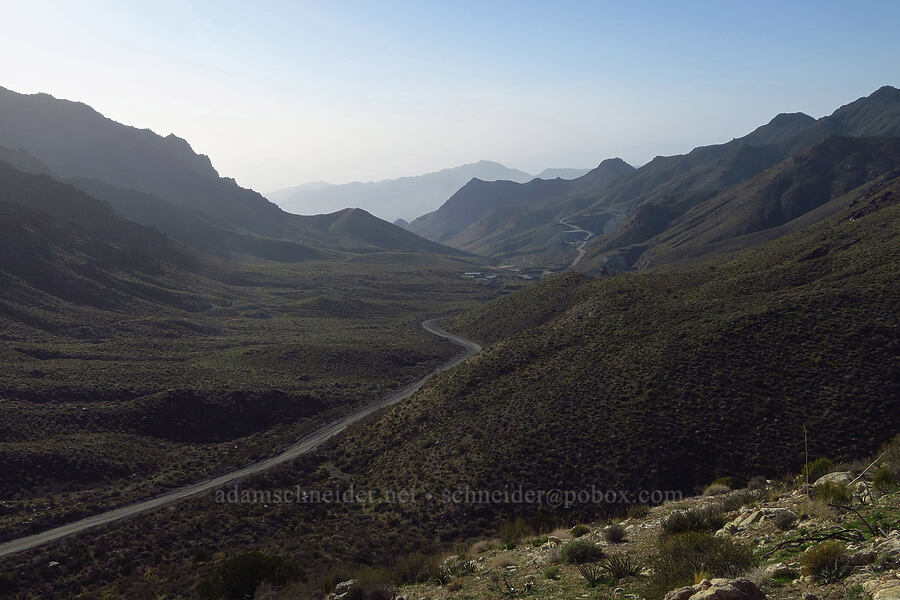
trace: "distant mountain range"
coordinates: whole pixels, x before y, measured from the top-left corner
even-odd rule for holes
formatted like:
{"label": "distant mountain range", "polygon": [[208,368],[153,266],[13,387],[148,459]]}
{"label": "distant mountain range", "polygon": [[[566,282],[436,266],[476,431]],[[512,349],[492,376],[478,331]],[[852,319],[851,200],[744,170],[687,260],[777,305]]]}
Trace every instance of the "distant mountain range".
{"label": "distant mountain range", "polygon": [[549,179],[555,178],[572,179],[584,175],[590,169],[546,169],[536,176],[493,162],[485,160],[426,174],[372,182],[355,182],[346,184],[332,185],[320,181],[270,192],[266,196],[287,212],[306,215],[332,211],[347,207],[360,207],[385,220],[393,221],[400,219],[408,221],[436,209],[465,184],[474,178],[486,181],[502,181],[527,182],[536,178]]}
{"label": "distant mountain range", "polygon": [[108,119],[85,104],[57,99],[46,94],[23,95],[0,87],[0,159],[24,172],[49,175],[109,204],[120,215],[141,224],[152,226],[178,242],[203,252],[223,256],[249,255],[272,260],[291,261],[340,257],[340,253],[411,252],[461,256],[463,252],[431,242],[358,209],[339,210],[333,214],[307,217],[287,213],[255,191],[239,187],[233,179],[219,176],[207,156],[195,153],[186,141],[173,135],[162,137],[149,130],[130,127]]}
{"label": "distant mountain range", "polygon": [[[599,168],[573,181],[555,180],[528,183],[471,181],[434,212],[411,221],[409,229],[427,238],[475,253],[502,259],[565,265],[571,261],[573,234],[561,219],[592,232],[580,270],[623,269],[751,245],[810,223],[808,219],[790,225],[852,184],[859,185],[887,167],[878,156],[880,142],[831,141],[811,153],[797,154],[832,137],[900,137],[900,90],[886,86],[817,120],[802,113],[782,114],[747,135],[724,144],[696,148],[688,154],[657,158],[636,170],[619,161],[604,161]],[[831,173],[837,164],[847,171],[831,174],[836,189],[826,190],[817,175]],[[752,185],[764,187],[753,191],[736,187],[758,176],[762,178]],[[697,236],[686,234],[689,227]],[[712,220],[722,224],[713,228]]]}

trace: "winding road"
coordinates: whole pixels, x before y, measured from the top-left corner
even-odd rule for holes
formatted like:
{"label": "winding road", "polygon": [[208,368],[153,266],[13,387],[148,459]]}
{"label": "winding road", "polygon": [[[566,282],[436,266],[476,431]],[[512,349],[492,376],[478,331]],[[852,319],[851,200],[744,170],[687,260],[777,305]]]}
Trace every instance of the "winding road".
{"label": "winding road", "polygon": [[482,349],[479,344],[444,331],[437,324],[438,318],[423,321],[422,327],[429,332],[463,347],[465,351],[444,363],[420,379],[401,388],[384,397],[338,419],[305,436],[279,454],[210,479],[188,485],[152,498],[104,512],[42,532],[0,544],[0,557],[44,545],[87,530],[159,508],[220,487],[290,461],[315,449],[351,425],[384,408],[410,397],[435,375],[455,367]]}
{"label": "winding road", "polygon": [[575,267],[579,263],[586,253],[585,247],[589,239],[593,237],[594,233],[572,224],[565,220],[571,217],[567,217],[564,219],[560,219],[559,223],[571,228],[570,232],[581,232],[585,234],[584,240],[574,244],[577,250],[578,254],[572,262],[565,270],[569,270]]}

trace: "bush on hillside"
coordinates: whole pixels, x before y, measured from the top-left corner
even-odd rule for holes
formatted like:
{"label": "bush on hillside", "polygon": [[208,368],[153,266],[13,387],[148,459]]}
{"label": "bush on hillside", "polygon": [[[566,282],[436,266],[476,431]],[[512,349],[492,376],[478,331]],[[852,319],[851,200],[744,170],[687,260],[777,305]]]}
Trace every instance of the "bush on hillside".
{"label": "bush on hillside", "polygon": [[726,519],[720,507],[714,506],[700,507],[685,510],[675,510],[662,520],[662,528],[666,534],[676,534],[691,531],[716,531],[725,524]]}
{"label": "bush on hillside", "polygon": [[565,564],[576,565],[600,561],[604,556],[604,552],[600,546],[587,540],[577,540],[564,545],[560,550],[560,558]]}
{"label": "bush on hillside", "polygon": [[620,524],[612,524],[603,529],[603,536],[605,540],[611,543],[620,543],[624,541],[626,536],[626,532],[625,527]]}
{"label": "bush on hillside", "polygon": [[648,565],[652,572],[643,589],[646,600],[660,600],[668,591],[694,583],[695,574],[704,573],[708,577],[736,577],[746,572],[756,565],[757,560],[749,546],[729,538],[719,538],[705,532],[691,531],[683,533],[662,536],[656,553],[649,558]]}
{"label": "bush on hillside", "polygon": [[848,555],[846,547],[843,543],[833,540],[826,540],[804,553],[801,559],[801,572],[805,575],[810,575],[816,577],[820,576],[828,571],[832,571],[848,564]]}

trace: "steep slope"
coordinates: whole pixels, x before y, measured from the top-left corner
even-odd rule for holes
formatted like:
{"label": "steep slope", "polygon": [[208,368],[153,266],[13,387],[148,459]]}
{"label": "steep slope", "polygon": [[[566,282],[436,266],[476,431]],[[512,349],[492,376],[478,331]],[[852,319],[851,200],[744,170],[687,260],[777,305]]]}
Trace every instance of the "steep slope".
{"label": "steep slope", "polygon": [[166,291],[156,283],[140,280],[163,276],[168,269],[190,269],[196,266],[195,258],[185,254],[155,229],[139,225],[116,215],[107,204],[86,195],[72,186],[60,183],[47,176],[22,173],[5,163],[0,163],[0,206],[2,230],[0,237],[0,276],[4,280],[0,300],[13,302],[3,305],[4,312],[19,312],[16,305],[33,309],[53,298],[94,306],[132,305],[141,301],[169,303],[177,305],[191,301],[188,296]]}
{"label": "steep slope", "polygon": [[198,210],[165,200],[153,194],[120,188],[101,181],[81,178],[73,178],[68,181],[90,195],[106,202],[119,214],[138,223],[155,227],[172,239],[204,253],[225,258],[245,255],[283,262],[294,262],[310,260],[326,260],[341,257],[337,252],[294,241],[275,239],[233,229],[226,223]]}
{"label": "steep slope", "polygon": [[[801,150],[821,141],[830,135],[900,137],[900,90],[886,86],[817,120],[801,113],[782,114],[748,134],[723,144],[699,147],[684,155],[656,158],[630,174],[624,174],[612,184],[593,185],[578,179],[571,189],[557,188],[546,190],[542,197],[532,196],[505,217],[484,210],[464,226],[472,228],[469,234],[458,236],[460,223],[448,210],[443,217],[438,211],[412,224],[411,228],[425,236],[476,252],[523,261],[531,255],[557,249],[561,266],[571,261],[571,250],[564,246],[568,240],[560,236],[564,229],[556,220],[563,217],[595,233],[588,247],[589,254],[605,256],[615,250],[615,268],[630,268],[643,250],[634,247],[661,233],[676,219],[692,208],[729,188],[749,180]],[[492,199],[486,188],[481,195],[466,197],[469,205],[490,207]],[[524,187],[512,184],[503,192],[508,198],[526,194]],[[578,267],[587,270],[601,270],[605,262],[585,260]]]}
{"label": "steep slope", "polygon": [[[279,260],[318,256],[320,251],[344,251],[339,240],[325,235],[311,218],[286,213],[253,190],[242,188],[232,179],[219,176],[205,155],[196,154],[186,141],[173,135],[164,138],[149,130],[126,126],[106,118],[85,104],[56,99],[46,94],[22,95],[0,87],[0,145],[33,157],[61,180],[74,179],[96,191],[101,187],[86,181],[102,182],[105,194],[111,201],[117,198],[147,224],[156,226],[189,244],[197,243],[200,248],[243,252]],[[401,250],[434,252],[444,255],[454,252],[425,242],[397,227],[398,232],[391,235],[392,243],[390,248],[356,245],[354,250]],[[272,243],[261,238],[300,242],[300,247]],[[230,232],[218,232],[208,229],[210,224]],[[145,201],[153,206],[137,208],[137,203]],[[225,240],[210,240],[210,236],[223,236]],[[172,210],[173,205],[187,210]],[[378,228],[394,226],[386,223]]]}
{"label": "steep slope", "polygon": [[372,182],[356,182],[339,185],[304,185],[271,192],[266,196],[288,212],[305,215],[334,212],[349,207],[361,208],[387,221],[393,221],[400,218],[410,221],[419,216],[432,211],[474,177],[487,181],[503,180],[526,182],[534,179],[533,175],[490,161],[477,162],[426,174]]}
{"label": "steep slope", "polygon": [[749,181],[697,204],[672,222],[667,229],[647,242],[649,247],[635,263],[641,267],[759,244],[824,218],[845,206],[838,198],[854,189],[885,175],[892,177],[900,173],[900,138],[848,138],[832,136],[772,167]]}
{"label": "steep slope", "polygon": [[[771,476],[801,466],[804,424],[810,432],[811,452],[839,457],[869,452],[900,429],[900,414],[892,409],[900,390],[893,364],[897,353],[900,300],[894,280],[900,266],[896,243],[900,233],[900,179],[893,177],[844,197],[845,209],[813,227],[758,249],[746,250],[729,261],[601,278],[586,284],[553,278],[453,320],[452,327],[489,344],[482,353],[408,403],[351,432],[336,454],[346,455],[339,468],[381,489],[423,489],[530,490],[689,489],[723,475],[747,477],[761,473]],[[529,507],[441,505],[426,508],[467,521]],[[553,295],[563,311],[550,310]]]}

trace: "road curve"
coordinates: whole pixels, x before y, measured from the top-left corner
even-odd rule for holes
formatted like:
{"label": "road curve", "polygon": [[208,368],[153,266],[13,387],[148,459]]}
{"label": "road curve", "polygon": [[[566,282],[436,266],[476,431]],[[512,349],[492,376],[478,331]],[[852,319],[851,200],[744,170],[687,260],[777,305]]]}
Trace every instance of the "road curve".
{"label": "road curve", "polygon": [[159,508],[267,470],[313,450],[351,425],[379,410],[410,397],[435,375],[453,368],[482,349],[479,344],[444,331],[437,324],[438,318],[423,321],[422,327],[429,332],[463,347],[465,351],[444,363],[420,379],[401,388],[384,397],[338,419],[305,436],[279,454],[213,478],[185,486],[152,498],[101,513],[39,533],[0,544],[0,557],[47,544],[86,530]]}
{"label": "road curve", "polygon": [[575,267],[585,255],[586,253],[585,247],[588,241],[594,234],[593,232],[586,230],[576,225],[567,222],[568,216],[564,219],[560,219],[558,222],[563,225],[572,228],[573,231],[581,232],[585,234],[584,240],[575,244],[578,253],[572,262],[565,270],[569,270]]}

